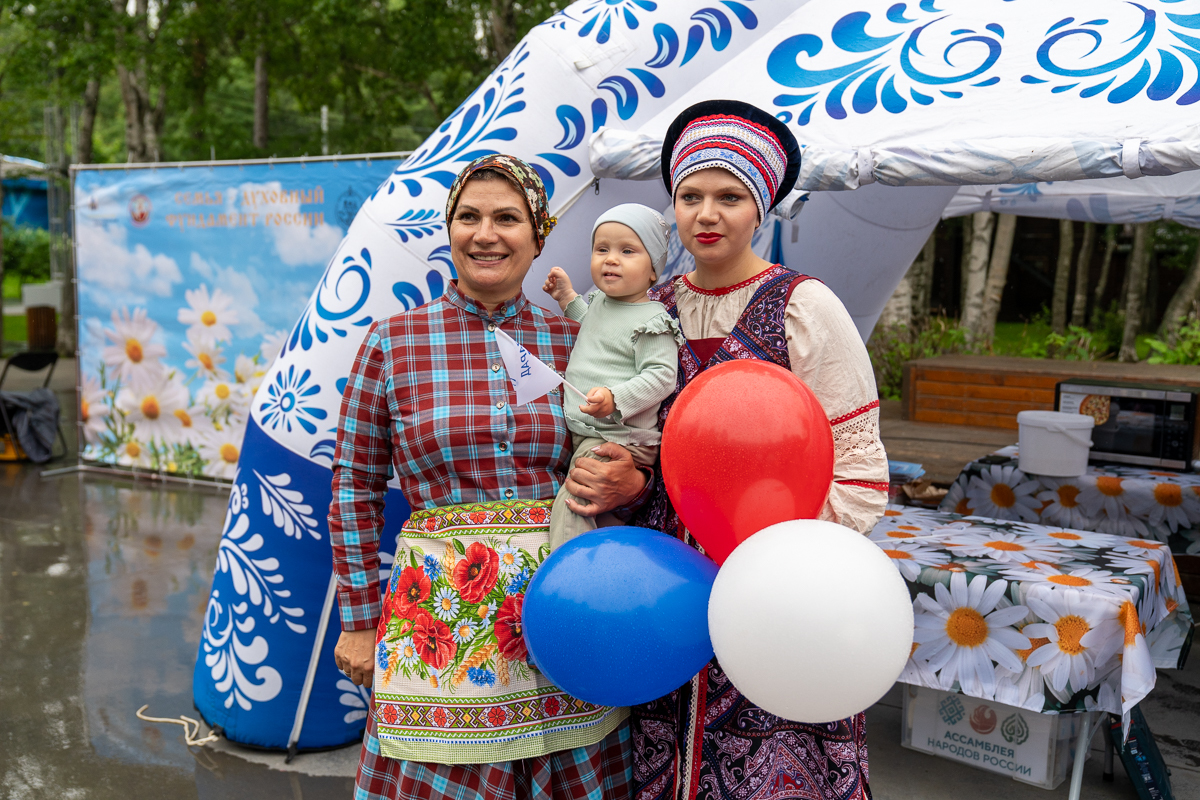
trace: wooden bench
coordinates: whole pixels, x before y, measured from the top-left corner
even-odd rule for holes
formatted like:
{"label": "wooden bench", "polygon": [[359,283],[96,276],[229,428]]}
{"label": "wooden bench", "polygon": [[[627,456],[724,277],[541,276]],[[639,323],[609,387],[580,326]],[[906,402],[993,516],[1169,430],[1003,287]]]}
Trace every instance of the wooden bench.
{"label": "wooden bench", "polygon": [[1086,378],[1118,382],[1138,382],[1200,387],[1200,366],[1154,365],[1145,363],[1089,362],[994,356],[949,355],[911,361],[904,364],[902,400],[906,420],[983,427],[1017,429],[1016,414],[1023,410],[1053,410],[1056,383],[1072,378]]}

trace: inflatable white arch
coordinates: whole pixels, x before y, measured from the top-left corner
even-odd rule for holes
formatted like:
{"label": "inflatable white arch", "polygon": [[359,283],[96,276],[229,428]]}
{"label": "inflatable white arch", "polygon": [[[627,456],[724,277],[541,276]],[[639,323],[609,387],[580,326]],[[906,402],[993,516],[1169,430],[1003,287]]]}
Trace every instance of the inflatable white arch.
{"label": "inflatable white arch", "polygon": [[[322,748],[354,740],[364,727],[367,696],[340,676],[331,656],[337,632],[326,516],[341,389],[368,324],[436,298],[453,273],[442,211],[448,187],[462,166],[480,153],[503,151],[528,159],[545,179],[559,224],[525,284],[533,302],[549,302],[538,288],[550,266],[560,264],[587,286],[588,230],[601,209],[632,200],[666,209],[670,202],[658,179],[658,141],[676,112],[699,100],[730,97],[753,102],[792,126],[806,153],[797,192],[761,230],[756,246],[779,261],[822,279],[844,300],[864,336],[959,186],[1171,174],[1200,167],[1200,121],[1191,105],[1200,97],[1200,0],[910,0],[669,0],[581,0],[534,29],[493,73],[365,203],[255,399],[223,534],[194,680],[195,705],[233,741],[268,747]],[[389,549],[408,508],[395,490],[389,493],[385,544]],[[676,244],[672,264],[677,272],[688,263]]]}
{"label": "inflatable white arch", "polygon": [[1133,179],[1122,177],[1070,182],[1046,182],[992,186],[969,186],[960,188],[943,212],[943,219],[984,211],[1100,223],[1139,223],[1160,220],[1173,220],[1189,227],[1200,228],[1200,172],[1188,172],[1174,175]]}

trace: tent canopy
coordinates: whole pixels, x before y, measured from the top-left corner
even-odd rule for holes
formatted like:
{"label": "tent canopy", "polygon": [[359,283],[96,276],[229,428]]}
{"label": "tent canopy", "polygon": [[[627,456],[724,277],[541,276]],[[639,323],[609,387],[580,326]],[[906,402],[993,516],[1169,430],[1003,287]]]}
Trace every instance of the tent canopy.
{"label": "tent canopy", "polygon": [[1042,182],[1031,184],[1007,184],[996,186],[965,186],[959,189],[944,211],[943,217],[948,218],[985,211],[1101,223],[1138,223],[1159,220],[1172,220],[1193,228],[1200,228],[1200,170],[1168,176],[1131,179],[1122,177],[1070,182]]}

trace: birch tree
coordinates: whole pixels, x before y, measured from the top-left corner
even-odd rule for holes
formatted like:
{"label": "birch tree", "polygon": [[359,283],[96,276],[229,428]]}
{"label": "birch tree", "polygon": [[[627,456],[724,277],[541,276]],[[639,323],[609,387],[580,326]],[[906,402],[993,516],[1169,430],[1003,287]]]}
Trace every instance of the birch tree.
{"label": "birch tree", "polygon": [[912,319],[916,322],[920,322],[929,316],[931,298],[933,271],[936,260],[936,227],[925,243],[920,254],[909,270],[909,280],[912,291],[911,308]]}
{"label": "birch tree", "polygon": [[983,315],[984,295],[994,222],[994,215],[990,212],[977,212],[970,217],[971,245],[967,263],[964,303],[961,324],[966,330],[968,338],[973,342],[982,340],[984,335],[983,326]]}
{"label": "birch tree", "polygon": [[1066,331],[1068,295],[1074,246],[1074,223],[1070,220],[1060,220],[1058,253],[1052,299],[1051,327],[1053,332],[1061,334]]}
{"label": "birch tree", "polygon": [[1149,262],[1153,249],[1154,223],[1142,223],[1134,226],[1134,240],[1127,270],[1128,276],[1128,288],[1125,300],[1125,315],[1123,335],[1118,360],[1122,362],[1137,362],[1136,337],[1140,330]]}
{"label": "birch tree", "polygon": [[1096,225],[1091,222],[1085,222],[1082,241],[1077,258],[1075,289],[1070,324],[1074,326],[1081,326],[1085,325],[1088,297],[1088,289],[1090,273],[1090,267],[1096,239]]}
{"label": "birch tree", "polygon": [[994,339],[996,324],[1010,265],[1017,220],[1016,215],[1006,214],[998,214],[991,257],[988,268],[983,300],[980,340],[989,342]]}
{"label": "birch tree", "polygon": [[1106,225],[1104,230],[1105,246],[1099,278],[1096,285],[1091,319],[1093,327],[1097,327],[1103,312],[1101,304],[1107,285],[1112,261],[1117,245],[1117,229],[1115,225]]}
{"label": "birch tree", "polygon": [[1197,254],[1188,270],[1182,283],[1173,296],[1166,309],[1158,330],[1159,337],[1167,340],[1170,345],[1174,347],[1178,329],[1183,321],[1188,315],[1196,302],[1200,297],[1200,248],[1197,248]]}

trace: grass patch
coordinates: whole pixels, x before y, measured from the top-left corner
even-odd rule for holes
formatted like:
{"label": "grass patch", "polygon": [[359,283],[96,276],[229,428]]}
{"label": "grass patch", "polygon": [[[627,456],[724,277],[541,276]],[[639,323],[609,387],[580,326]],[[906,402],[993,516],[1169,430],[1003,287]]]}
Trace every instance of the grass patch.
{"label": "grass patch", "polygon": [[23,342],[27,341],[27,336],[26,317],[23,315],[18,316],[8,315],[3,315],[3,337],[7,350],[7,345],[16,342]]}
{"label": "grass patch", "polygon": [[[1029,322],[997,322],[991,350],[994,355],[1013,356],[1028,356],[1026,350],[1036,343],[1044,341],[1051,331],[1051,326],[1043,320],[1036,319]],[[1153,336],[1152,332],[1137,335],[1136,346],[1139,362],[1147,359],[1151,352],[1149,341]],[[1105,357],[1109,360],[1115,360],[1119,346],[1119,341]]]}

